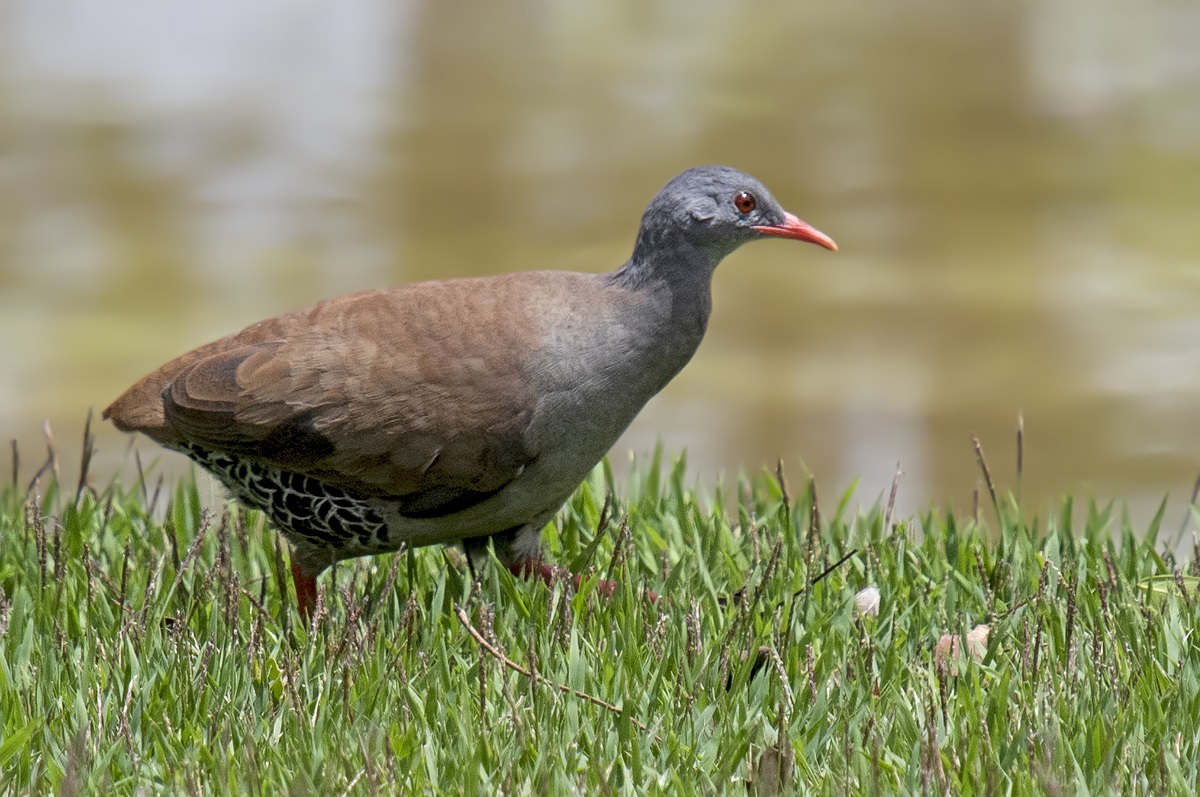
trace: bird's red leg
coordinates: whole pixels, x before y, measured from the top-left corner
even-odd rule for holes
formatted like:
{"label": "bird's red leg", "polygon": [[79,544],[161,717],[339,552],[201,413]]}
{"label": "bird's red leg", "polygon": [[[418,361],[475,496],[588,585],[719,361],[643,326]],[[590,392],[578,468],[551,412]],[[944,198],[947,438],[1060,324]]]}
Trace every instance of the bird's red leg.
{"label": "bird's red leg", "polygon": [[316,578],[303,572],[297,561],[293,558],[291,566],[297,601],[297,608],[302,619],[307,623],[311,618],[317,598],[317,591]]}

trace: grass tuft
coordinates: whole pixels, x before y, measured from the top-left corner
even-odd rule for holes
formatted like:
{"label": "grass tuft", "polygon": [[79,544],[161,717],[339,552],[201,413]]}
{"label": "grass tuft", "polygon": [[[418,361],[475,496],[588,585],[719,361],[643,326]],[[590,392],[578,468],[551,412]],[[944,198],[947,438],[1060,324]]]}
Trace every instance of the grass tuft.
{"label": "grass tuft", "polygon": [[[608,466],[600,466],[544,534],[550,559],[587,569],[578,589],[515,579],[501,566],[484,567],[476,585],[437,548],[353,561],[324,577],[316,622],[305,628],[294,615],[277,540],[260,515],[230,505],[206,512],[192,481],[148,490],[146,473],[129,489],[92,490],[83,476],[74,490],[58,490],[52,440],[48,458],[28,487],[16,473],[0,495],[0,794],[377,794],[468,793],[759,794],[800,793],[1195,794],[1200,766],[1200,577],[1196,562],[1180,563],[1157,547],[1163,511],[1143,530],[1111,507],[1064,500],[1055,512],[1038,515],[996,488],[977,445],[995,522],[931,510],[917,519],[893,517],[900,470],[885,504],[854,511],[852,493],[820,496],[812,478],[790,487],[782,465],[703,501],[686,484],[682,458],[660,469],[661,453],[634,472],[624,496],[615,495]],[[601,577],[620,582],[610,599],[601,596]]]}

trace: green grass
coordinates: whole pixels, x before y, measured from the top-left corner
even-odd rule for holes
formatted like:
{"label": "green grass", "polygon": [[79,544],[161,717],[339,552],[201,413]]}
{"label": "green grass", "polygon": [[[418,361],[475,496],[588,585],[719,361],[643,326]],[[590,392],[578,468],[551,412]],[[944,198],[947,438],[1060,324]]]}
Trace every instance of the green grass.
{"label": "green grass", "polygon": [[[653,462],[635,474],[603,524],[606,476],[599,468],[544,534],[551,559],[592,573],[578,591],[514,579],[499,566],[486,567],[474,594],[462,570],[437,548],[348,563],[323,578],[326,612],[306,630],[281,598],[273,534],[256,513],[202,511],[195,486],[184,482],[152,520],[143,491],[114,488],[70,501],[52,487],[37,502],[11,487],[0,499],[0,791],[4,794],[746,794],[788,793],[1194,794],[1200,784],[1200,619],[1195,562],[1181,567],[1160,553],[1159,516],[1149,529],[1134,529],[1110,508],[1080,507],[1066,499],[1054,514],[1034,518],[1009,497],[989,508],[988,523],[936,514],[887,523],[881,505],[854,515],[848,495],[814,510],[811,485],[784,486],[766,474],[701,502],[686,486],[682,462],[662,474]],[[962,635],[980,622],[992,628],[986,656],[934,664],[933,649],[942,633]],[[512,661],[553,683],[536,682],[485,651],[459,620],[459,605],[480,634]],[[852,596],[870,584],[883,595],[878,617],[859,617]],[[622,584],[609,601],[595,594],[596,579],[610,574]],[[809,580],[854,548],[859,552],[809,589]],[[612,709],[561,691],[556,684],[591,695]]]}

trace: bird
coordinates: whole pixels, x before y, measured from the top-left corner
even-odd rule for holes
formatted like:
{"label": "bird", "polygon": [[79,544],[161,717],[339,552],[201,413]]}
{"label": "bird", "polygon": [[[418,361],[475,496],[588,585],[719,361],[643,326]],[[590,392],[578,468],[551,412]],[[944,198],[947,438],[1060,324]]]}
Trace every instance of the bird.
{"label": "bird", "polygon": [[123,432],[139,432],[164,447],[181,453],[212,474],[240,503],[263,512],[288,542],[298,611],[309,620],[316,601],[318,575],[339,560],[435,544],[461,544],[470,562],[487,556],[488,545],[513,573],[551,578],[558,571],[543,562],[539,534],[642,409],[692,358],[709,324],[713,270],[741,244],[768,237],[810,242],[836,252],[834,240],[785,210],[759,180],[730,166],[698,166],[669,180],[645,208],[630,259],[610,273],[540,271],[418,282],[354,293],[271,318],[183,354],[136,382],[102,413]]}

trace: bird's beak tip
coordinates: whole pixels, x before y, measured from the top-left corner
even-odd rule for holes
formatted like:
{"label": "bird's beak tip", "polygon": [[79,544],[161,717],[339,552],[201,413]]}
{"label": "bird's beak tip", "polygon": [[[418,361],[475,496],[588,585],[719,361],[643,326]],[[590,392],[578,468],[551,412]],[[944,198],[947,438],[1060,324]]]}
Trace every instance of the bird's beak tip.
{"label": "bird's beak tip", "polygon": [[755,226],[753,229],[766,236],[778,237],[809,242],[823,247],[831,251],[838,251],[838,246],[833,239],[790,213],[785,212],[784,224]]}

